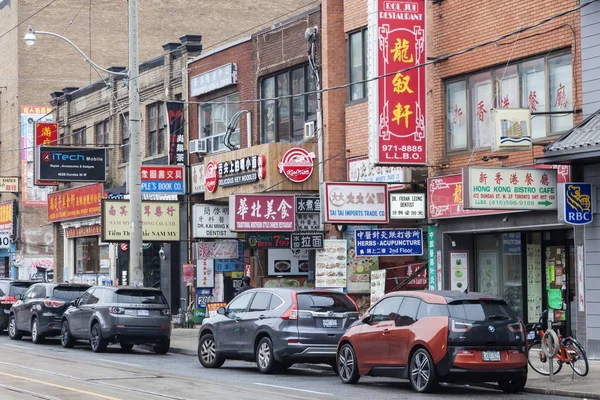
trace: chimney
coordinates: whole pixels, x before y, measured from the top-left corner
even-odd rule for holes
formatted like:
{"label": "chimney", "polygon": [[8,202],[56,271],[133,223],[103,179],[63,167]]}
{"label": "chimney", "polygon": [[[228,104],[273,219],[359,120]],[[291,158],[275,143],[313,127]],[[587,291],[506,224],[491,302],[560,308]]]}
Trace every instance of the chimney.
{"label": "chimney", "polygon": [[201,42],[202,38],[202,35],[193,35],[189,34],[180,37],[179,39],[186,52],[190,54],[200,54],[202,50],[202,46]]}

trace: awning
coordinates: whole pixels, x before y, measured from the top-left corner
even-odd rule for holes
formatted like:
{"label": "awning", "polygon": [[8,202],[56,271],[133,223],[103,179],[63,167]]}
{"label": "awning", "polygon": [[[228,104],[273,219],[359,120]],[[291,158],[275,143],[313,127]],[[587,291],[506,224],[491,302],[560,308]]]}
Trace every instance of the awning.
{"label": "awning", "polygon": [[600,110],[598,110],[558,139],[544,148],[544,155],[536,160],[537,163],[559,164],[582,164],[600,162]]}

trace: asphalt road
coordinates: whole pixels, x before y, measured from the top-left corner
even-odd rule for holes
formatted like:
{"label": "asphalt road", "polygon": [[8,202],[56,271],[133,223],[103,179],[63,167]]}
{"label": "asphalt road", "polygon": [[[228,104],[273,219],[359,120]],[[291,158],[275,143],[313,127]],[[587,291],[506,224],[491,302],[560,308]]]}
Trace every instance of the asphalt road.
{"label": "asphalt road", "polygon": [[22,341],[12,341],[4,333],[0,338],[0,399],[6,400],[35,399],[121,399],[125,400],[186,399],[226,399],[230,400],[255,399],[267,400],[276,399],[363,399],[373,400],[386,399],[463,399],[467,397],[485,397],[490,400],[511,399],[559,399],[560,397],[533,395],[506,395],[499,391],[461,386],[443,386],[433,395],[419,395],[412,392],[407,382],[397,380],[365,377],[356,385],[343,385],[332,372],[293,368],[282,375],[268,376],[259,374],[252,363],[227,361],[222,368],[215,370],[204,369],[195,357],[172,354],[161,356],[136,346],[130,354],[123,353],[118,345],[112,345],[102,354],[93,353],[86,342],[81,342],[73,349],[63,349],[57,339],[49,339],[42,345],[33,345],[26,336]]}

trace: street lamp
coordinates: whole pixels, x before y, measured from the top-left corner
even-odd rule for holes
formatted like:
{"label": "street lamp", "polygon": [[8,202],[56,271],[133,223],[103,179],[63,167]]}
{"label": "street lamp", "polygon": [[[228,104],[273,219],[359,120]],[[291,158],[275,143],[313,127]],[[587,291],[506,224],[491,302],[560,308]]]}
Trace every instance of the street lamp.
{"label": "street lamp", "polygon": [[138,80],[139,72],[138,45],[138,0],[128,0],[129,59],[128,72],[122,72],[110,71],[99,66],[95,63],[76,45],[70,40],[61,35],[55,33],[42,31],[34,31],[31,25],[28,26],[24,39],[25,44],[29,46],[36,44],[36,35],[48,35],[56,37],[65,41],[75,48],[100,76],[99,70],[113,75],[127,76],[129,91],[129,128],[130,134],[128,184],[130,199],[130,242],[129,277],[135,286],[143,286],[143,257],[141,183],[140,169],[141,165],[141,157],[140,128],[141,124],[139,86]]}

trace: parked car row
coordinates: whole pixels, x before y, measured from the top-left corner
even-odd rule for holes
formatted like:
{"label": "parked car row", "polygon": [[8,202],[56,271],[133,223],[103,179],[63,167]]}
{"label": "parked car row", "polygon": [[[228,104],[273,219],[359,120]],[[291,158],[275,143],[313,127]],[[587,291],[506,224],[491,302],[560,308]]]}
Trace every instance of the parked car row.
{"label": "parked car row", "polygon": [[390,293],[373,305],[365,315],[359,318],[358,309],[349,296],[336,291],[293,288],[262,289],[249,290],[237,296],[224,308],[220,308],[215,315],[204,320],[199,334],[198,359],[205,368],[218,368],[228,359],[254,360],[260,373],[273,373],[284,370],[297,362],[330,364],[343,383],[352,384],[358,382],[361,376],[382,376],[408,379],[416,392],[431,392],[442,382],[462,383],[497,382],[500,389],[511,394],[523,390],[527,380],[526,337],[524,324],[502,298],[485,294],[444,291],[414,291]]}
{"label": "parked car row", "polygon": [[[33,283],[20,293],[14,293],[14,299],[8,312],[8,334],[11,339],[19,340],[25,335],[31,336],[32,343],[40,343],[47,337],[60,336],[62,347],[72,348],[78,340],[89,341],[93,352],[103,352],[110,343],[119,343],[122,349],[126,351],[131,350],[134,345],[151,345],[157,354],[166,354],[170,349],[171,323],[171,312],[166,300],[161,291],[153,288],[113,287],[95,286],[67,283]],[[13,286],[20,288],[19,281],[15,281]]]}

